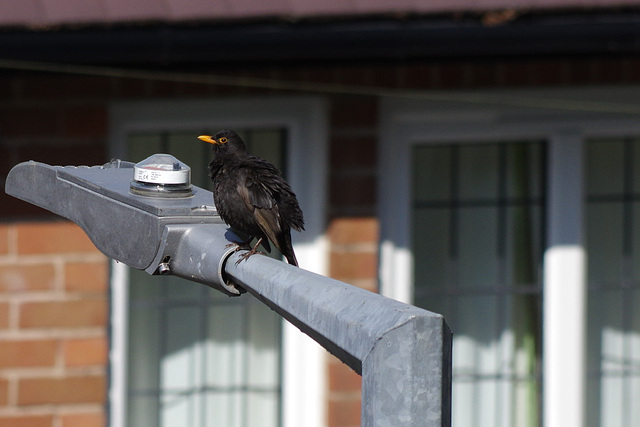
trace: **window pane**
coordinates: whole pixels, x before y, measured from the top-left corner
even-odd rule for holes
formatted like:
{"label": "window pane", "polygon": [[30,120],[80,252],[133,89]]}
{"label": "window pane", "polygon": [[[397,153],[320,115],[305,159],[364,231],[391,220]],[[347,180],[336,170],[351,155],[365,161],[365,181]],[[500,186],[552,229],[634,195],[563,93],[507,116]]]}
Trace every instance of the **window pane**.
{"label": "window pane", "polygon": [[586,236],[588,259],[588,275],[589,285],[587,323],[588,333],[588,386],[587,393],[588,425],[621,427],[635,424],[640,413],[637,403],[640,399],[640,319],[638,315],[640,289],[638,260],[640,261],[640,171],[640,138],[619,138],[588,141],[587,162]]}
{"label": "window pane", "polygon": [[160,425],[158,420],[159,412],[158,396],[133,396],[129,398],[128,407],[127,422],[129,426],[143,426],[147,425],[152,426],[156,426]]}
{"label": "window pane", "polygon": [[603,203],[588,203],[587,208],[586,222],[587,236],[587,245],[589,252],[588,265],[589,282],[597,283],[601,286],[614,285],[622,279],[623,241],[624,234],[623,229],[623,203]]}
{"label": "window pane", "polygon": [[416,254],[420,254],[420,262],[415,262],[415,276],[418,283],[427,283],[430,288],[446,287],[450,276],[450,222],[451,214],[449,209],[431,209],[415,208],[414,213],[414,250]]}
{"label": "window pane", "polygon": [[624,169],[622,166],[624,163],[624,144],[619,141],[594,141],[587,144],[587,187],[589,196],[606,195],[620,195],[623,193],[624,181]]}
{"label": "window pane", "polygon": [[413,164],[413,185],[414,197],[416,201],[439,201],[448,200],[451,192],[451,162],[452,152],[450,148],[446,146],[439,147],[416,147],[412,156]]}
{"label": "window pane", "polygon": [[506,164],[506,178],[507,196],[514,199],[521,198],[538,198],[542,196],[544,191],[544,170],[540,167],[544,161],[543,157],[544,153],[541,143],[529,143],[525,144],[509,144],[503,148],[507,157]]}
{"label": "window pane", "polygon": [[191,178],[193,184],[205,188],[210,188],[210,179],[209,181],[207,166],[211,156],[211,149],[210,145],[197,139],[194,132],[172,132],[166,134],[166,151],[186,163],[191,167]]}
{"label": "window pane", "polygon": [[[129,356],[129,371],[134,372],[129,378],[129,389],[140,391],[147,390],[157,390],[159,381],[160,335],[160,310],[158,304],[159,300],[155,291],[160,288],[152,283],[153,278],[145,273],[135,270],[131,270],[131,282],[135,281],[137,286],[131,288],[129,303],[130,307],[129,320],[129,338],[128,342]],[[144,292],[148,294],[148,298],[143,297]]]}
{"label": "window pane", "polygon": [[626,230],[625,235],[630,240],[630,248],[633,248],[630,252],[630,269],[631,279],[636,283],[640,282],[640,202],[632,202],[630,207],[631,225],[631,230]]}
{"label": "window pane", "polygon": [[284,150],[282,150],[283,132],[280,130],[252,130],[254,131],[242,133],[242,136],[247,145],[248,151],[254,155],[267,159],[279,169],[284,170]]}
{"label": "window pane", "polygon": [[498,283],[498,232],[497,228],[498,214],[497,208],[491,207],[476,207],[472,208],[462,208],[458,210],[457,254],[459,277],[459,284],[463,287],[495,287]]}
{"label": "window pane", "polygon": [[161,135],[157,133],[151,133],[149,134],[134,134],[129,136],[128,145],[127,149],[128,153],[127,159],[133,162],[138,162],[153,154],[163,152],[163,148],[161,144]]}
{"label": "window pane", "polygon": [[415,290],[415,304],[445,315],[454,333],[453,370],[453,426],[537,426],[539,417],[540,369],[540,311],[541,267],[543,244],[544,144],[536,142],[519,143],[428,145],[415,146],[412,158],[413,200],[412,218]]}
{"label": "window pane", "polygon": [[539,205],[515,206],[506,208],[505,253],[505,263],[503,272],[506,276],[506,281],[514,286],[525,287],[541,283],[541,271],[543,248],[543,207]]}
{"label": "window pane", "polygon": [[496,198],[499,190],[498,182],[500,170],[498,166],[499,158],[499,150],[497,145],[472,144],[460,146],[457,154],[459,158],[457,168],[457,175],[459,182],[459,197],[462,199],[475,199]]}

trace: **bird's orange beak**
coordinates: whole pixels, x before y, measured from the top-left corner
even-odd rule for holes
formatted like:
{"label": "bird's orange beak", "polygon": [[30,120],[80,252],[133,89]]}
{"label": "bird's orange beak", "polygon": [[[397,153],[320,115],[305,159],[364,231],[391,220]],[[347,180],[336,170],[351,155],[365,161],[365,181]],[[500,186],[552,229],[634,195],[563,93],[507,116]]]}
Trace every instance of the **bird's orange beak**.
{"label": "bird's orange beak", "polygon": [[197,136],[199,137],[197,138],[208,143],[214,144],[216,145],[220,144],[217,141],[210,136],[206,135]]}

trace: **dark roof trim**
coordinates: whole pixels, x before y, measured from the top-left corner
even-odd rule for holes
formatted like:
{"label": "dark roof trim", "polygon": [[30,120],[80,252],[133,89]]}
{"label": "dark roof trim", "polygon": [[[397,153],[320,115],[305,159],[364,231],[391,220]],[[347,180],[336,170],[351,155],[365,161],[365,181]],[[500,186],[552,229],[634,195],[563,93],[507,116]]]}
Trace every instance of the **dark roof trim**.
{"label": "dark roof trim", "polygon": [[640,51],[640,13],[569,15],[519,18],[499,25],[487,26],[477,19],[383,19],[302,23],[272,22],[186,26],[163,25],[50,31],[17,31],[0,33],[0,57],[21,60],[146,67],[166,66],[177,67],[211,65],[221,72],[221,67],[246,64],[273,64],[311,62],[405,61],[423,59],[449,59],[494,57],[593,55],[637,55]]}

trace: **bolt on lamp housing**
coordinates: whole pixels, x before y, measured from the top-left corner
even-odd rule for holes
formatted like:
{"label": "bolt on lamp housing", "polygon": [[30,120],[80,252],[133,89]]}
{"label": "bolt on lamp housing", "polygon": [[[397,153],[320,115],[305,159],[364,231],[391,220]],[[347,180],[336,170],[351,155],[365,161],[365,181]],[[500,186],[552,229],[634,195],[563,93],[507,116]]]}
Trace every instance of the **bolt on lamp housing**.
{"label": "bolt on lamp housing", "polygon": [[192,188],[190,181],[191,175],[191,171],[190,167],[169,154],[155,154],[134,165],[134,179],[130,185],[130,190],[132,194],[141,196],[165,198],[177,198],[190,197],[193,195]]}

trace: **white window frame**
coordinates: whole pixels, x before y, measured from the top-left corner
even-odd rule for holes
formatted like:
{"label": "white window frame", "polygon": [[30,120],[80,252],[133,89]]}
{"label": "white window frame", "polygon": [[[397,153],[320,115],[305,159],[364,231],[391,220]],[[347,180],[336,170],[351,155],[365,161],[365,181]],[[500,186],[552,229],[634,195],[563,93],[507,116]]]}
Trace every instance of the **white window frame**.
{"label": "white window frame", "polygon": [[543,286],[544,370],[543,422],[546,427],[583,427],[585,422],[586,356],[586,297],[585,252],[582,240],[583,228],[583,181],[582,172],[583,142],[589,138],[640,135],[640,87],[626,87],[574,88],[445,93],[424,93],[399,99],[384,99],[380,109],[379,156],[378,185],[378,210],[380,221],[380,288],[383,295],[411,303],[413,299],[413,255],[411,251],[411,149],[415,144],[499,141],[542,140],[547,142],[550,154],[547,166],[547,245],[544,256]]}
{"label": "white window frame", "polygon": [[[325,234],[326,208],[327,132],[328,120],[326,103],[318,97],[294,97],[248,98],[218,98],[214,100],[164,100],[117,102],[110,107],[109,136],[110,154],[112,158],[123,158],[127,136],[133,132],[149,131],[153,132],[204,129],[220,125],[230,128],[277,127],[286,129],[288,137],[286,168],[289,182],[296,193],[305,216],[305,232],[292,235],[298,261],[303,268],[323,275],[327,274],[327,243]],[[283,322],[282,349],[282,426],[287,427],[301,426],[320,427],[326,426],[326,378],[325,351],[316,343],[287,322]],[[110,352],[111,380],[109,394],[110,427],[126,427],[127,357],[128,273],[123,265],[113,261],[111,279],[111,347]],[[194,134],[194,145],[198,142]]]}

